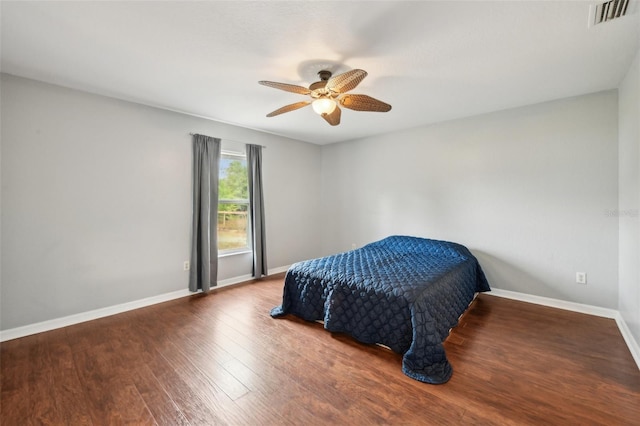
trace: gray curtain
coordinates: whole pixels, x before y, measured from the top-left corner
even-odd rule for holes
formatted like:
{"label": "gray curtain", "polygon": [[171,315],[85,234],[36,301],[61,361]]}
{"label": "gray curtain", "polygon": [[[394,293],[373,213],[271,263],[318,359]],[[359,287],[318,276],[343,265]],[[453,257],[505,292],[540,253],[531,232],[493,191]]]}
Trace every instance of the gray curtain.
{"label": "gray curtain", "polygon": [[262,176],[262,147],[259,145],[254,145],[248,144],[246,147],[247,159],[250,212],[251,232],[253,247],[253,266],[252,277],[259,278],[268,274],[266,250],[264,210]]}
{"label": "gray curtain", "polygon": [[189,290],[195,292],[199,290],[206,292],[217,285],[218,260],[217,241],[218,186],[219,176],[219,162],[221,151],[220,139],[196,134],[193,138],[193,208],[191,262],[189,281]]}

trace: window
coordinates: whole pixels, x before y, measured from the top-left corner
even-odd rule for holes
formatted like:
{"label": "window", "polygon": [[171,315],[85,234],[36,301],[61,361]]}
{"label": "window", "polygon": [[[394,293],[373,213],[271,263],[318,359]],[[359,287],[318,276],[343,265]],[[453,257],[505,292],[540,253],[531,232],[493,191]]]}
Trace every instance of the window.
{"label": "window", "polygon": [[226,254],[250,250],[250,245],[248,221],[249,204],[248,189],[248,180],[246,154],[222,151],[221,155],[219,176],[218,217],[217,227],[218,237],[218,249],[220,254]]}

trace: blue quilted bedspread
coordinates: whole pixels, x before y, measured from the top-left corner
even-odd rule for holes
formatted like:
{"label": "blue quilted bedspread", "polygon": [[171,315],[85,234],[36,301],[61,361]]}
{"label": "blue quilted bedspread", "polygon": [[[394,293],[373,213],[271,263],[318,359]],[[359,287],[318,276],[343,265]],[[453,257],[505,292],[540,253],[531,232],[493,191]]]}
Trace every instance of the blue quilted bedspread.
{"label": "blue quilted bedspread", "polygon": [[271,310],[271,317],[293,314],[309,321],[323,320],[325,329],[334,332],[344,332],[365,343],[380,343],[403,355],[403,371],[407,376],[423,382],[436,384],[448,381],[452,372],[442,344],[472,300],[476,292],[491,291],[479,263],[467,248],[456,243],[404,236],[391,236],[358,249],[330,256],[297,263],[291,266],[286,275],[282,305]]}

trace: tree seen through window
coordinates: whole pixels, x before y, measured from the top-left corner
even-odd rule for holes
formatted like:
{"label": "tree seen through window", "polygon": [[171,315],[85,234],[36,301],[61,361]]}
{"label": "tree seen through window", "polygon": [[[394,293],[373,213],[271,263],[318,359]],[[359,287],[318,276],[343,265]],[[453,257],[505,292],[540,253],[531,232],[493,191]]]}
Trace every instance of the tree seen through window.
{"label": "tree seen through window", "polygon": [[220,165],[219,186],[218,222],[217,226],[218,234],[218,248],[220,252],[241,250],[249,248],[249,242],[247,229],[249,200],[248,199],[248,181],[246,157],[238,154],[228,154],[222,153]]}

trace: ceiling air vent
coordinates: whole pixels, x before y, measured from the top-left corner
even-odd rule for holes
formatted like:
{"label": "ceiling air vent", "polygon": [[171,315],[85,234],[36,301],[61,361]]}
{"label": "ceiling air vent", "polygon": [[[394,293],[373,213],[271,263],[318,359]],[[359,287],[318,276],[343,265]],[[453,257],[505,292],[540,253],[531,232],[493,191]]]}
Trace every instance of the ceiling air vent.
{"label": "ceiling air vent", "polygon": [[606,2],[592,5],[590,9],[590,13],[589,26],[597,25],[606,22],[625,16],[629,12],[630,0],[611,0]]}

